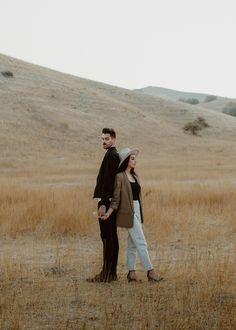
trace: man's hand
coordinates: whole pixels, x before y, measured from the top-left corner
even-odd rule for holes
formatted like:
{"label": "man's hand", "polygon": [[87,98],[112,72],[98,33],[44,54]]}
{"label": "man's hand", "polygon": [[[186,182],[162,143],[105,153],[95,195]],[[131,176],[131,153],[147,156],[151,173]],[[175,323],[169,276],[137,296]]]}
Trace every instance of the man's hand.
{"label": "man's hand", "polygon": [[103,214],[105,215],[101,216],[101,220],[107,220],[110,216],[114,210],[110,207],[109,207],[108,211]]}
{"label": "man's hand", "polygon": [[105,214],[101,217],[101,220],[106,220],[110,217],[109,216],[107,213]]}
{"label": "man's hand", "polygon": [[106,211],[106,206],[105,205],[101,205],[98,210],[98,217],[101,218],[105,215]]}

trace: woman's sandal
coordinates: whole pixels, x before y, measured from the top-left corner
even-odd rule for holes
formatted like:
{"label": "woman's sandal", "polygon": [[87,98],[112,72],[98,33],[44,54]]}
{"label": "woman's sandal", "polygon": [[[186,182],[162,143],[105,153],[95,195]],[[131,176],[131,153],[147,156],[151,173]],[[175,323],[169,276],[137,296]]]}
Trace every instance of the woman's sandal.
{"label": "woman's sandal", "polygon": [[129,271],[127,275],[127,278],[128,282],[132,282],[132,281],[136,282],[137,280],[137,278],[134,270],[130,271]]}
{"label": "woman's sandal", "polygon": [[149,270],[147,273],[148,282],[149,281],[155,282],[159,282],[164,279],[162,278],[164,277],[159,276],[161,275],[156,274],[154,270],[152,269],[153,270]]}

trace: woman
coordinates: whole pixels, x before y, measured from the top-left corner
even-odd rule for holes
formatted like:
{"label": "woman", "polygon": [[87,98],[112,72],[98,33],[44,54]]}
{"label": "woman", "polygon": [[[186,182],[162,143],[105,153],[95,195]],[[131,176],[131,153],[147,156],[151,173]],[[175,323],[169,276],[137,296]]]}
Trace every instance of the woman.
{"label": "woman", "polygon": [[118,211],[116,217],[117,226],[122,227],[126,227],[128,230],[127,263],[127,267],[128,273],[127,278],[129,282],[133,281],[137,281],[137,277],[135,271],[136,252],[138,252],[142,264],[147,273],[148,280],[158,282],[162,280],[162,279],[154,270],[148,253],[146,240],[143,232],[142,225],[143,220],[141,196],[141,189],[138,177],[134,170],[136,166],[136,155],[139,153],[137,149],[132,150],[128,148],[123,148],[119,154],[120,160],[118,174],[116,175],[115,184],[112,201],[108,210],[103,217],[103,220],[107,220],[114,210]]}

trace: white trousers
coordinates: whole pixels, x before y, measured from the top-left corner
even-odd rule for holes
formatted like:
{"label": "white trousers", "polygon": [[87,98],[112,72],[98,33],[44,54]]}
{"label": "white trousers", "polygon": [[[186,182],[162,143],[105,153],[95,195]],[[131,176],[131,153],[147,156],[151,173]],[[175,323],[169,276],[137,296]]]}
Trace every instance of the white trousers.
{"label": "white trousers", "polygon": [[136,255],[138,251],[138,253],[139,257],[145,271],[147,271],[153,269],[153,266],[150,260],[149,254],[148,252],[147,243],[143,232],[141,220],[140,207],[139,201],[135,200],[134,202],[133,200],[134,210],[134,223],[132,228],[128,228],[128,234],[127,257],[127,269],[128,271],[133,270],[135,270],[136,259]]}

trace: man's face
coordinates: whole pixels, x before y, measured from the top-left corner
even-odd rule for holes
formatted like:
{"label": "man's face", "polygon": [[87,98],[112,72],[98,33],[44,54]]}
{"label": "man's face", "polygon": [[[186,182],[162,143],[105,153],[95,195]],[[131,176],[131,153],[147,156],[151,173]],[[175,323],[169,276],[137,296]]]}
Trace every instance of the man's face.
{"label": "man's face", "polygon": [[101,137],[102,141],[102,145],[104,149],[109,149],[114,143],[115,145],[115,138],[113,138],[109,135],[111,134],[105,134],[103,133]]}

